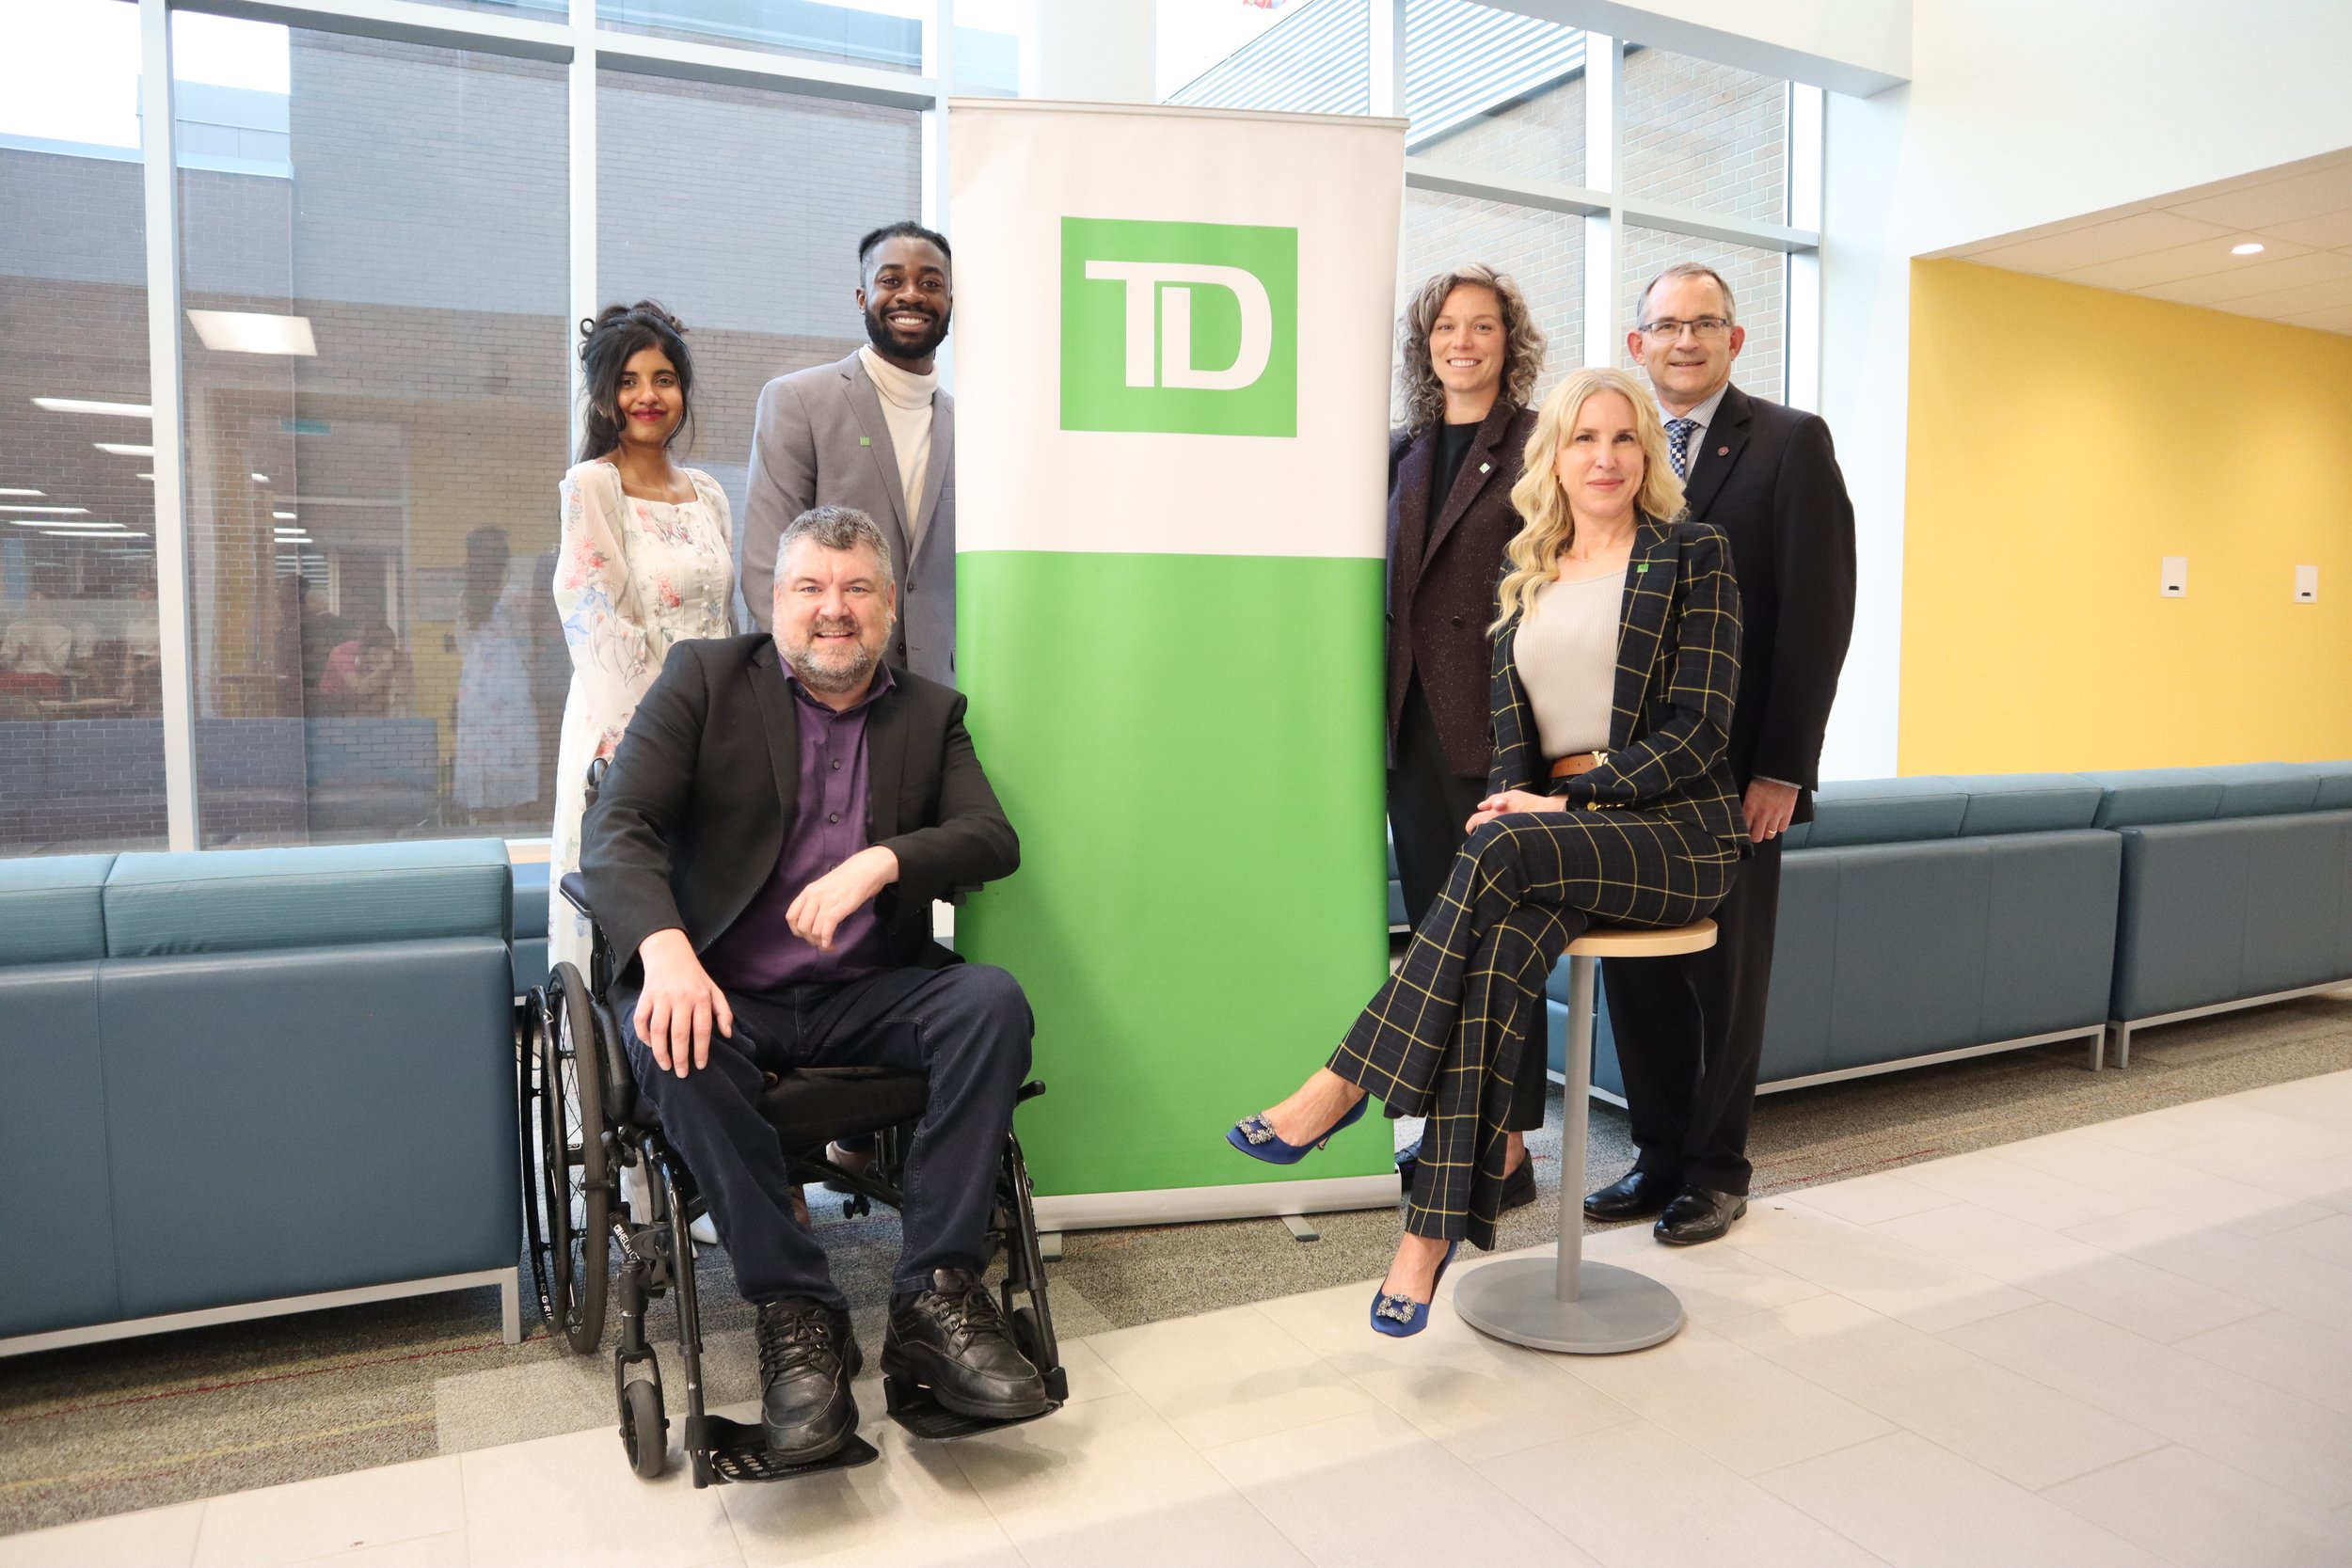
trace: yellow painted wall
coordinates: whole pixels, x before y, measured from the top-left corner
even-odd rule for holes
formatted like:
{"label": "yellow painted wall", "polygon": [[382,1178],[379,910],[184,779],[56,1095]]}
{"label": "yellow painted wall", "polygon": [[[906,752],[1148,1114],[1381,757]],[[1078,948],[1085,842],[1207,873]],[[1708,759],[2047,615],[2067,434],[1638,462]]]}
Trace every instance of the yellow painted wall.
{"label": "yellow painted wall", "polygon": [[[2352,757],[2352,339],[1954,261],[1914,263],[1899,768],[1905,774],[2065,770]],[[2187,596],[2159,597],[2160,559],[2189,558]],[[2320,566],[2318,603],[2293,603],[2293,567]]]}

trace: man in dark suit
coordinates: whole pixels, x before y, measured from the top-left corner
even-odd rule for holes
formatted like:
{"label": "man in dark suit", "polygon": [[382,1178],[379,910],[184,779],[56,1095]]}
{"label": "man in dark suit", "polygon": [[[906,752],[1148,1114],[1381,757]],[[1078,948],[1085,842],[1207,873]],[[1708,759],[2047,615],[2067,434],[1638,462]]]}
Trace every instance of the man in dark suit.
{"label": "man in dark suit", "polygon": [[998,1164],[1029,1059],[1033,1020],[1019,986],[1004,970],[962,963],[930,940],[932,899],[1013,872],[1019,849],[961,722],[965,701],[949,688],[882,664],[897,612],[890,551],[873,520],[847,507],[804,513],[781,531],[772,598],[774,633],[678,643],[638,708],[584,825],[581,864],[593,907],[623,965],[613,994],[635,1078],[705,1192],[744,1298],[755,1304],[767,1442],[786,1461],[813,1462],[839,1450],[857,1427],[850,1386],[862,1364],[843,1297],[802,1213],[776,1135],[755,1108],[766,1074],[798,1067],[873,1065],[926,1075],[930,1103],[908,1153],[904,1233],[882,1356],[885,1371],[929,1387],[947,1409],[1004,1419],[1041,1413],[1047,1399],[1039,1371],[1018,1352],[981,1274]]}
{"label": "man in dark suit", "polygon": [[1752,853],[1715,915],[1720,934],[1713,949],[1679,958],[1610,961],[1605,981],[1638,1160],[1625,1179],[1586,1197],[1585,1213],[1604,1221],[1657,1213],[1657,1238],[1679,1245],[1718,1239],[1744,1212],[1752,1170],[1745,1149],[1762,1047],[1775,929],[1783,834],[1792,822],[1809,821],[1821,744],[1852,626],[1855,587],[1854,518],[1826,425],[1819,417],[1750,396],[1730,384],[1731,368],[1744,342],[1730,288],[1713,268],[1682,262],[1661,272],[1643,293],[1628,350],[1644,364],[1666,418],[1668,443],[1693,516],[1720,527],[1730,539],[1743,609],[1741,673],[1726,756],[1742,801]]}

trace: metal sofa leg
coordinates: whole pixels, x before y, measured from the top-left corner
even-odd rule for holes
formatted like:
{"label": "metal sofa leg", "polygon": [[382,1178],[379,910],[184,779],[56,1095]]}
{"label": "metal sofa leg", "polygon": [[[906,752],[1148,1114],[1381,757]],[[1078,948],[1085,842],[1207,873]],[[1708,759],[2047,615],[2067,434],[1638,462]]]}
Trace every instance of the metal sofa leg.
{"label": "metal sofa leg", "polygon": [[2119,1069],[2128,1068],[2129,1063],[2132,1025],[2127,1022],[2119,1021],[2114,1024],[2117,1051],[2117,1065]]}
{"label": "metal sofa leg", "polygon": [[500,1284],[503,1342],[509,1345],[520,1344],[523,1338],[521,1321],[519,1271],[518,1267],[507,1270]]}

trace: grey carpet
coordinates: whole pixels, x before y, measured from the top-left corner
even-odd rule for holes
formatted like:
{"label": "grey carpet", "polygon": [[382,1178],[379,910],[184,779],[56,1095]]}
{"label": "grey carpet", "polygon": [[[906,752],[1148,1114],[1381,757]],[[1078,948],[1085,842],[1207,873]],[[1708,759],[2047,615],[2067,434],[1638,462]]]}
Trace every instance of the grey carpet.
{"label": "grey carpet", "polygon": [[[520,1347],[501,1343],[496,1292],[478,1291],[288,1317],[0,1361],[0,1533],[612,1423],[610,1362],[564,1354],[539,1329]],[[1751,1136],[1758,1193],[1787,1190],[2266,1085],[2352,1068],[2352,996],[2307,999],[2167,1027],[2137,1038],[2130,1070],[2090,1073],[2074,1045],[2029,1050],[1762,1098]],[[1058,1329],[1068,1338],[1379,1276],[1396,1243],[1396,1215],[1377,1211],[1317,1217],[1323,1239],[1304,1244],[1271,1219],[1072,1234],[1050,1275]],[[820,1201],[817,1216],[866,1344],[880,1344],[880,1309],[899,1240],[896,1218],[882,1212],[847,1222]],[[712,1250],[697,1266],[705,1305],[707,1382],[713,1403],[746,1399],[756,1389],[747,1310],[734,1296],[723,1257]],[[1556,1235],[1560,1188],[1558,1096],[1546,1130],[1532,1136],[1539,1200],[1504,1219],[1502,1246],[1539,1244]],[[1623,1115],[1596,1103],[1583,1188],[1615,1179],[1631,1162]],[[664,1301],[648,1324],[676,1390],[675,1319]],[[625,1479],[615,1442],[614,1484]]]}

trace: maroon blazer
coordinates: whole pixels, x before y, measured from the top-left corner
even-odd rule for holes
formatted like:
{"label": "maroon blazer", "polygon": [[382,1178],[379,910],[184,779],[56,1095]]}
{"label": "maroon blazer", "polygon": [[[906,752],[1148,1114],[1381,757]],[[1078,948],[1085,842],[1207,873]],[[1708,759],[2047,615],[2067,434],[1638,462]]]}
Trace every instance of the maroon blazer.
{"label": "maroon blazer", "polygon": [[1427,512],[1441,432],[1434,427],[1417,436],[1393,431],[1391,449],[1386,707],[1390,759],[1393,759],[1402,709],[1411,681],[1418,673],[1450,771],[1462,778],[1486,778],[1491,751],[1488,626],[1495,616],[1497,587],[1504,566],[1504,547],[1521,525],[1510,499],[1537,415],[1499,399],[1476,434],[1433,528]]}

